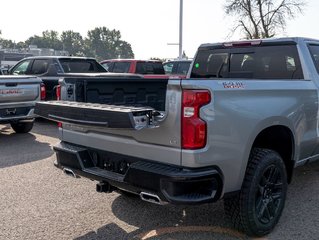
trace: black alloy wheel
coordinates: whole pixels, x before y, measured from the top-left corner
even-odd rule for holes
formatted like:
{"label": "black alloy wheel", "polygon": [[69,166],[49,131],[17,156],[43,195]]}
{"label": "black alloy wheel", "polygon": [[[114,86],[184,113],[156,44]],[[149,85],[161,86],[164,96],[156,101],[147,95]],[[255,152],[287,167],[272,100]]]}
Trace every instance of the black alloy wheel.
{"label": "black alloy wheel", "polygon": [[280,209],[281,204],[284,199],[283,186],[282,175],[281,177],[280,170],[276,165],[270,165],[263,173],[259,183],[258,190],[256,193],[256,197],[255,210],[259,221],[263,224],[269,224],[277,216]]}
{"label": "black alloy wheel", "polygon": [[285,204],[287,189],[287,176],[285,164],[278,153],[270,149],[255,148],[251,152],[242,186],[240,192],[230,197],[226,197],[224,200],[224,207],[226,215],[231,221],[236,229],[244,232],[250,236],[263,236],[271,232],[278,222],[281,216]]}

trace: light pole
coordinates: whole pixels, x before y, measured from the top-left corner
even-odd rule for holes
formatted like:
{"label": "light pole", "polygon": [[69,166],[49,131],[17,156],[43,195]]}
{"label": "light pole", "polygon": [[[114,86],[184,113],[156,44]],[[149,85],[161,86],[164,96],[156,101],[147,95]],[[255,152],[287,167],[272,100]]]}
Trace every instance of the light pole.
{"label": "light pole", "polygon": [[183,50],[183,0],[180,0],[180,13],[179,30],[179,60],[183,59],[182,58]]}
{"label": "light pole", "polygon": [[179,19],[180,17],[179,22],[179,43],[167,43],[167,45],[178,45],[179,47],[179,60],[182,60],[183,52],[183,0],[180,0],[180,14]]}

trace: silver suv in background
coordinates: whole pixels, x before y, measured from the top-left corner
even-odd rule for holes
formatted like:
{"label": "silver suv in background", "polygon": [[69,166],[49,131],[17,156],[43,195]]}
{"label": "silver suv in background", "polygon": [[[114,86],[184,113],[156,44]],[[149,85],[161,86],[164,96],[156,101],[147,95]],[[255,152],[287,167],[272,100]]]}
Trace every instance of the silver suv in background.
{"label": "silver suv in background", "polygon": [[186,77],[187,74],[189,70],[192,60],[172,60],[174,61],[170,61],[163,63],[163,66],[166,74],[175,76]]}

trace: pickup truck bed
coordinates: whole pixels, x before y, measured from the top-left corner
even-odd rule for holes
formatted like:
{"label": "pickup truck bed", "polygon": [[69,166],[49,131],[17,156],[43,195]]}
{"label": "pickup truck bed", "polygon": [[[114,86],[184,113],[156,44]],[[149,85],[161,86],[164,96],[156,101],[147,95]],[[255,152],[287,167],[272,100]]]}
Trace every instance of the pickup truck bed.
{"label": "pickup truck bed", "polygon": [[[294,167],[317,160],[319,155],[318,139],[319,93],[319,40],[296,38],[285,38],[210,44],[201,45],[192,64],[187,79],[152,80],[126,75],[118,75],[66,78],[60,81],[63,102],[38,103],[37,114],[62,123],[61,132],[61,143],[54,148],[57,154],[58,165],[66,173],[74,176],[78,175],[98,181],[97,188],[98,192],[109,192],[115,189],[120,189],[139,194],[143,200],[160,204],[168,203],[177,204],[196,204],[216,201],[223,198],[226,215],[230,217],[235,228],[244,231],[251,236],[261,236],[270,232],[278,222],[284,207],[288,184],[291,180]],[[91,124],[93,113],[99,121],[105,116],[104,122],[133,119],[134,111],[124,112],[127,108],[137,107],[140,111],[147,107],[147,111],[136,114],[147,123],[136,128],[134,120],[129,124],[105,126]],[[76,117],[64,112],[71,109],[72,101],[77,102]],[[114,105],[118,106],[118,110],[111,110]],[[56,117],[48,116],[53,112]]]}

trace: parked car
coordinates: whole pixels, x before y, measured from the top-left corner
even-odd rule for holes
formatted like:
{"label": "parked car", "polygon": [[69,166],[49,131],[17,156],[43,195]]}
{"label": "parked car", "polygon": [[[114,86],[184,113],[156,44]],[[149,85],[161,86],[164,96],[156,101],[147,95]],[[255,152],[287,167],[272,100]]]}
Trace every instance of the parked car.
{"label": "parked car", "polygon": [[108,60],[105,60],[100,63],[105,67],[107,71],[115,73],[131,73],[144,75],[145,78],[164,78],[162,77],[168,78],[168,76],[165,76],[165,72],[161,61],[153,60],[146,60],[126,59],[112,59]]}
{"label": "parked car", "polygon": [[69,73],[100,73],[107,72],[104,67],[99,64],[94,58],[75,57],[59,56],[38,56],[32,57],[25,58],[19,62],[9,70],[9,75],[34,75],[40,77],[45,85],[46,91],[46,100],[57,100],[56,92],[56,88],[58,85],[58,81],[60,77],[64,74]]}
{"label": "parked car", "polygon": [[17,133],[26,133],[30,131],[33,126],[33,122],[35,117],[34,112],[35,103],[43,99],[45,95],[45,89],[41,86],[42,82],[39,78],[32,76],[0,76],[0,124],[10,123],[13,130]]}
{"label": "parked car", "polygon": [[173,60],[175,61],[170,61],[163,63],[163,66],[166,74],[175,76],[186,77],[187,74],[189,70],[190,66],[192,62],[191,60]]}

